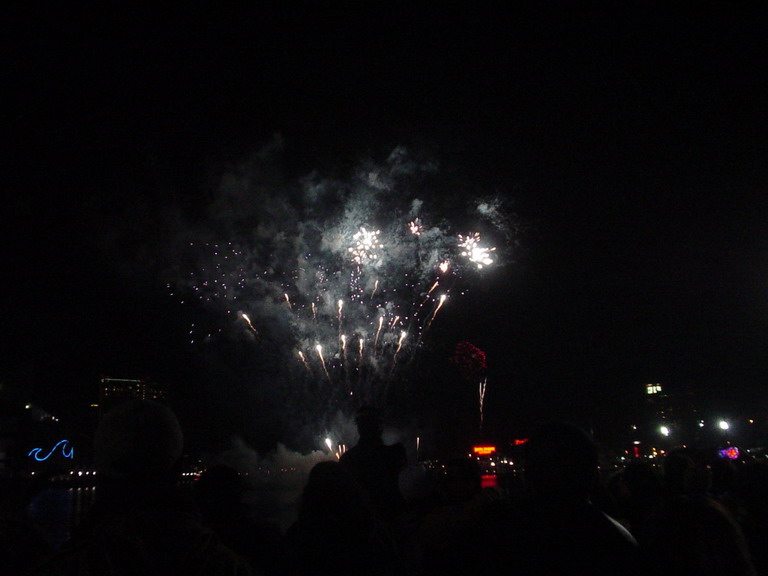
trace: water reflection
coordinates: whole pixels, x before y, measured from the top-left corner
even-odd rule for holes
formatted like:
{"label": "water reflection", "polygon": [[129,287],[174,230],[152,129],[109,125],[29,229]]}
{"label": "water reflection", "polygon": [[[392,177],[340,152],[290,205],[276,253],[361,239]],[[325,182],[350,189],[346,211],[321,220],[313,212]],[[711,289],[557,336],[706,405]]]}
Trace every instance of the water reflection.
{"label": "water reflection", "polygon": [[28,519],[39,528],[50,543],[57,548],[70,537],[74,528],[84,515],[93,501],[95,493],[95,487],[78,487],[76,488],[48,488],[41,491],[31,500],[26,510]]}

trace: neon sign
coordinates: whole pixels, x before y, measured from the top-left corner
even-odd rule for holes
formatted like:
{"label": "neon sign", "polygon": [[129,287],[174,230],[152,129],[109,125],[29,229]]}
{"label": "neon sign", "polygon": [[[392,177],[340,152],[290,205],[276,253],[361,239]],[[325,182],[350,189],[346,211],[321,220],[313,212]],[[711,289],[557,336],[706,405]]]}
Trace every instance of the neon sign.
{"label": "neon sign", "polygon": [[473,446],[473,452],[478,455],[489,455],[495,452],[496,448],[493,446]]}
{"label": "neon sign", "polygon": [[42,448],[34,448],[28,453],[28,457],[34,457],[34,459],[40,462],[47,460],[56,450],[61,445],[61,453],[64,458],[73,459],[74,452],[74,448],[70,445],[68,440],[64,439],[55,444],[47,454],[41,458]]}

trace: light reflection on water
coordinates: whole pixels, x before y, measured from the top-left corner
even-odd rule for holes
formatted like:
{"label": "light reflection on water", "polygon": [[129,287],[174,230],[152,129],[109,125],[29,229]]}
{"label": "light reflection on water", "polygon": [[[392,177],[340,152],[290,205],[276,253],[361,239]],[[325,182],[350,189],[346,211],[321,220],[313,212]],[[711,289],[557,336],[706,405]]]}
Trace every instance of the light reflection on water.
{"label": "light reflection on water", "polygon": [[26,509],[28,519],[40,529],[51,544],[57,548],[69,538],[74,528],[84,515],[93,501],[95,493],[95,487],[77,487],[75,488],[48,488],[41,491],[31,500]]}
{"label": "light reflection on water", "polygon": [[[72,535],[73,530],[82,519],[92,504],[96,493],[96,487],[57,487],[43,489],[31,500],[26,509],[27,519],[41,530],[46,539],[57,549]],[[243,497],[243,505],[253,519],[275,525],[283,533],[295,520],[299,496],[303,482],[303,478],[299,482],[261,486],[247,490]],[[191,484],[181,486],[182,489],[192,490]]]}

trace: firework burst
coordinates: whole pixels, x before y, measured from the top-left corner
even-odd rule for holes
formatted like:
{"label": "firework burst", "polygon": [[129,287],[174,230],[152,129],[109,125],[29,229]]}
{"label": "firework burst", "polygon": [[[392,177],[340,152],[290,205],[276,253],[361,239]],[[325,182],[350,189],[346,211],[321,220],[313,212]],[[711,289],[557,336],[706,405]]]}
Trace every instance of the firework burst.
{"label": "firework burst", "polygon": [[471,233],[466,236],[458,235],[459,243],[458,245],[461,250],[460,254],[476,265],[478,269],[491,265],[494,261],[490,256],[491,252],[496,251],[495,247],[488,248],[480,245],[480,233]]}
{"label": "firework burst", "polygon": [[[168,285],[184,301],[192,294],[205,309],[221,313],[219,326],[193,326],[191,339],[197,342],[211,342],[221,330],[242,329],[260,336],[251,339],[266,355],[289,351],[280,365],[292,387],[331,399],[354,393],[362,401],[381,402],[381,390],[402,379],[423,344],[425,332],[437,329],[439,310],[459,298],[448,298],[461,281],[479,280],[483,271],[495,263],[491,255],[496,249],[484,246],[477,231],[464,236],[455,233],[442,217],[434,217],[425,209],[425,202],[395,192],[399,170],[394,164],[357,174],[352,185],[312,180],[302,182],[302,207],[279,192],[254,192],[250,184],[244,188],[241,210],[228,210],[228,219],[237,212],[239,221],[214,222],[219,230],[206,236],[221,238],[221,230],[229,231],[223,241],[200,241],[188,243],[183,259],[188,267],[182,278]],[[226,321],[230,314],[239,319],[237,325]],[[357,340],[356,354],[347,349]],[[475,211],[473,222],[484,215]],[[332,386],[315,386],[324,381]]]}

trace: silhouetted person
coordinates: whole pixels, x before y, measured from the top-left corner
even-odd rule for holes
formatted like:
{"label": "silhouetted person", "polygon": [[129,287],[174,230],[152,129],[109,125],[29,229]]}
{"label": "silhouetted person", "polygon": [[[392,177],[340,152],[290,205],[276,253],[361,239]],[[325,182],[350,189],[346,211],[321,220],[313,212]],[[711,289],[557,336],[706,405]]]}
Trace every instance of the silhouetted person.
{"label": "silhouetted person", "polygon": [[616,494],[620,517],[627,521],[629,530],[642,546],[653,533],[663,506],[664,498],[662,479],[657,469],[647,461],[635,460],[628,464],[622,473],[617,477],[622,490]]}
{"label": "silhouetted person", "polygon": [[423,518],[417,536],[420,555],[420,575],[471,574],[477,570],[477,558],[485,552],[485,543],[479,535],[503,495],[502,490],[497,487],[482,488],[480,466],[476,460],[468,458],[450,460],[445,466],[445,474],[437,485],[438,500],[432,510]]}
{"label": "silhouetted person", "polygon": [[368,406],[359,408],[356,417],[356,423],[359,435],[359,442],[342,455],[339,462],[344,469],[348,470],[366,492],[376,508],[384,517],[390,519],[401,511],[404,500],[399,490],[399,474],[407,465],[406,451],[402,444],[384,445],[382,438],[382,422],[376,410]]}
{"label": "silhouetted person", "polygon": [[569,424],[557,423],[542,428],[526,443],[524,471],[527,493],[518,507],[512,508],[493,530],[491,536],[495,541],[490,556],[492,562],[509,564],[510,573],[541,576],[614,574],[624,576],[638,573],[638,546],[631,534],[615,520],[599,510],[589,499],[599,486],[598,455],[590,437],[580,429]]}
{"label": "silhouetted person", "polygon": [[225,545],[249,561],[251,565],[267,574],[276,574],[278,569],[278,548],[280,537],[280,531],[278,527],[259,522],[250,517],[248,509],[243,500],[246,488],[243,478],[236,469],[226,465],[220,464],[211,467],[201,474],[198,480],[194,485],[193,494],[201,515],[202,523],[213,531]]}
{"label": "silhouetted person", "polygon": [[650,541],[644,545],[643,555],[647,568],[645,573],[649,576],[756,576],[755,571],[742,530],[724,507],[711,497],[700,495],[675,497],[665,504],[664,511]]}
{"label": "silhouetted person", "polygon": [[317,463],[311,470],[307,484],[302,495],[297,520],[285,533],[284,552],[287,561],[286,572],[294,576],[347,575],[362,576],[391,574],[394,567],[394,554],[390,541],[378,522],[376,513],[365,493],[350,474],[335,461]]}
{"label": "silhouetted person", "polygon": [[236,576],[253,574],[246,561],[221,544],[211,531],[202,526],[195,507],[175,489],[183,443],[182,432],[175,416],[168,408],[151,401],[132,401],[117,406],[106,415],[97,430],[94,447],[98,482],[96,498],[92,507],[71,538],[43,568],[41,574],[87,575],[229,575]]}
{"label": "silhouetted person", "polygon": [[741,513],[740,522],[749,545],[753,562],[759,574],[768,574],[768,462],[762,460],[749,463],[742,468],[738,491]]}
{"label": "silhouetted person", "polygon": [[702,477],[704,473],[690,454],[684,450],[676,450],[667,454],[662,462],[664,490],[667,498],[673,499],[679,496],[690,495],[697,492],[701,494],[708,492],[708,487],[701,487],[709,482],[706,478]]}

